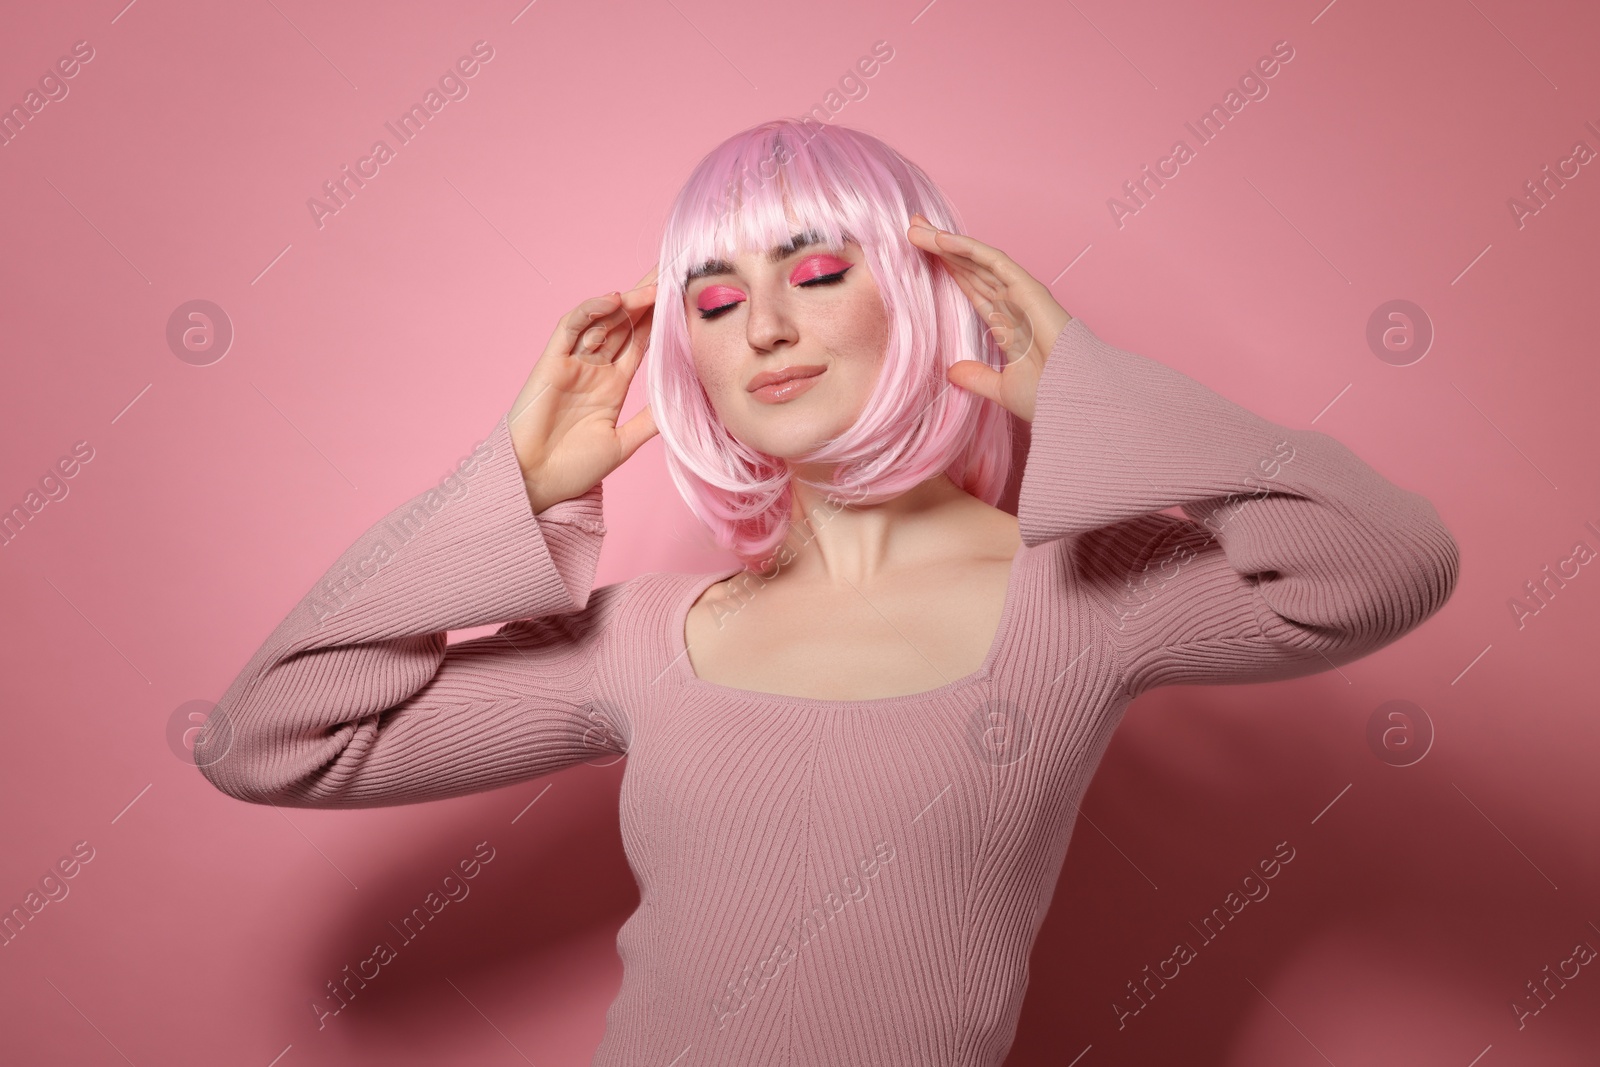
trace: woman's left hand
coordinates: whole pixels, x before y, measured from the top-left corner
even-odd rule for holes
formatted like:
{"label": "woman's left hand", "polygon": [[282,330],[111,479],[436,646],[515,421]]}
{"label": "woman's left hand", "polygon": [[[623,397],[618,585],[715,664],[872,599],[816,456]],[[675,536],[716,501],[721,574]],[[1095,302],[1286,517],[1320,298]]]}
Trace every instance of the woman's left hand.
{"label": "woman's left hand", "polygon": [[1033,421],[1038,384],[1046,361],[1062,328],[1072,319],[1045,286],[1004,253],[971,237],[937,229],[922,214],[914,214],[907,235],[914,245],[939,257],[989,328],[1008,363],[1000,372],[977,359],[960,359],[950,366],[947,376],[952,383],[996,402],[1028,423]]}

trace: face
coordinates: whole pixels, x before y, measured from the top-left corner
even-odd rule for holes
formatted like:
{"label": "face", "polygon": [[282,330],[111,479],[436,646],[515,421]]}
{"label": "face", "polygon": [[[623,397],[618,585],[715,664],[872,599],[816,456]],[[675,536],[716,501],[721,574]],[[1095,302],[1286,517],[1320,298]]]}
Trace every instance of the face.
{"label": "face", "polygon": [[[888,336],[888,315],[859,245],[852,240],[836,253],[827,250],[821,240],[796,233],[787,244],[765,252],[746,252],[731,261],[716,261],[694,272],[685,291],[685,310],[695,370],[719,418],[734,437],[753,449],[786,459],[806,453],[843,433],[854,423],[869,398],[881,368]],[[797,374],[805,376],[755,389],[766,376]]]}

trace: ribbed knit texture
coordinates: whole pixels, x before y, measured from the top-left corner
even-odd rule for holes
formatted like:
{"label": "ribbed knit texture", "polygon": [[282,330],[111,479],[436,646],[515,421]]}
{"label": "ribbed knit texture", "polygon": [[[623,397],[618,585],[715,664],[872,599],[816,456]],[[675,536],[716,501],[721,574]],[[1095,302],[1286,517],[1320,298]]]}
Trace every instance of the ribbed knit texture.
{"label": "ribbed knit texture", "polygon": [[[1047,910],[1084,791],[1131,697],[1158,685],[1240,683],[1298,676],[1348,662],[1393,641],[1442,607],[1458,577],[1457,546],[1429,502],[1387,481],[1331,436],[1274,425],[1165,365],[1105,344],[1077,318],[1065,327],[1044,368],[1018,512],[1022,537],[994,644],[980,670],[923,694],[848,702],[743,691],[695,678],[683,648],[684,618],[699,592],[738,569],[703,575],[655,573],[592,589],[604,529],[600,487],[533,515],[502,416],[459,494],[423,493],[371,528],[271,635],[223,696],[196,754],[209,781],[233,798],[288,806],[363,807],[421,801],[510,785],[612,752],[629,756],[619,796],[622,837],[642,898],[617,938],[625,973],[593,1064],[980,1067],[999,1065],[1012,1042],[1028,978],[1028,954]],[[500,622],[497,634],[446,646],[446,631]],[[378,566],[374,545],[411,534]]]}

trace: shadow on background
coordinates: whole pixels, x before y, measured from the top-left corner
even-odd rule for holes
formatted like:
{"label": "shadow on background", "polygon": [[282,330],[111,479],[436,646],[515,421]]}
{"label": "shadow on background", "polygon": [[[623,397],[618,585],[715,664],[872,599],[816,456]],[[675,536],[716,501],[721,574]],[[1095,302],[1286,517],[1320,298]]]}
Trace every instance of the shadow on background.
{"label": "shadow on background", "polygon": [[[1574,896],[1595,849],[1561,833],[1547,811],[1508,811],[1487,780],[1505,772],[1461,765],[1459,751],[1440,746],[1412,767],[1390,767],[1366,749],[1365,729],[1372,702],[1348,695],[1336,674],[1259,687],[1183,687],[1149,693],[1132,704],[1085,798],[1057,890],[1032,956],[1032,977],[1008,1067],[1064,1066],[1089,1047],[1080,1064],[1466,1065],[1492,1046],[1479,1063],[1587,1064],[1595,1062],[1590,1027],[1600,999],[1600,981],[1579,973],[1520,1025],[1511,1003],[1540,1007],[1527,988],[1583,941],[1600,944],[1585,918],[1593,902]],[[1253,869],[1284,840],[1296,850],[1259,900],[1251,900],[1207,939],[1197,927]],[[1164,963],[1182,941],[1194,952],[1186,964]]]}

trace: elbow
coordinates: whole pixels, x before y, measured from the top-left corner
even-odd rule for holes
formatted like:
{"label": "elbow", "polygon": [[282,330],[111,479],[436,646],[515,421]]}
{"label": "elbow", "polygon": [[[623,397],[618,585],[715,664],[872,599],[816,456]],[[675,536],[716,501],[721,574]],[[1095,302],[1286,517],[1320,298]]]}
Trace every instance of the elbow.
{"label": "elbow", "polygon": [[266,803],[271,800],[266,796],[247,779],[237,774],[219,771],[217,765],[197,764],[203,776],[220,792],[234,799],[251,803]]}
{"label": "elbow", "polygon": [[1359,554],[1351,557],[1339,569],[1344,577],[1334,586],[1324,586],[1314,598],[1316,608],[1297,601],[1284,617],[1315,630],[1327,630],[1329,641],[1345,654],[1366,655],[1413,631],[1442,609],[1458,585],[1461,555],[1456,540],[1426,502],[1404,526],[1367,527],[1372,536]]}
{"label": "elbow", "polygon": [[270,739],[242,726],[242,717],[237,715],[233,705],[224,702],[218,704],[196,737],[193,750],[194,763],[206,780],[221,793],[238,800],[258,804],[293,804],[291,792],[283,781],[271,782],[271,769],[280,762],[273,758]]}
{"label": "elbow", "polygon": [[1438,607],[1442,607],[1453,593],[1459,580],[1460,560],[1459,545],[1447,529],[1441,525],[1440,530],[1441,550],[1437,557],[1439,589],[1440,589]]}
{"label": "elbow", "polygon": [[[213,713],[194,745],[194,762],[208,782],[225,795],[244,802],[279,807],[316,808],[347,808],[394,801],[376,801],[359,789],[362,763],[376,741],[378,716],[342,724],[335,730],[314,736],[271,715],[246,715],[224,700]],[[251,718],[266,720],[252,725]]]}
{"label": "elbow", "polygon": [[234,749],[226,742],[231,740],[216,736],[206,746],[197,742],[194,749],[195,764],[205,779],[220,792],[237,800],[263,804],[277,801],[272,791],[264,785],[261,762],[245,758],[242,752]]}
{"label": "elbow", "polygon": [[1459,581],[1460,561],[1459,544],[1436,513],[1420,524],[1412,540],[1413,550],[1410,554],[1410,568],[1414,618],[1413,625],[1418,624],[1441,610],[1453,593]]}
{"label": "elbow", "polygon": [[1368,587],[1375,593],[1364,614],[1371,628],[1385,644],[1415,629],[1442,609],[1455,590],[1459,578],[1460,562],[1459,546],[1449,530],[1428,507],[1429,513],[1389,540],[1388,564],[1380,569],[1384,579]]}

